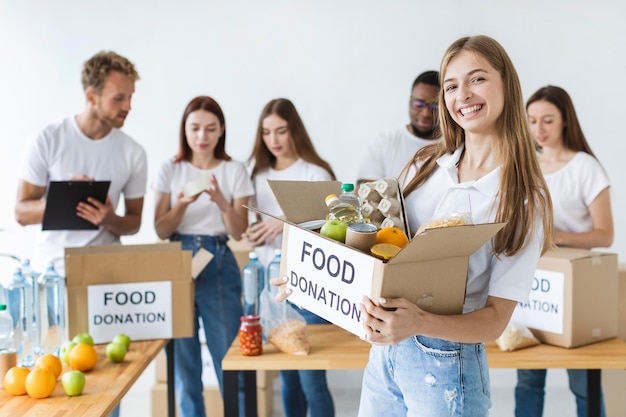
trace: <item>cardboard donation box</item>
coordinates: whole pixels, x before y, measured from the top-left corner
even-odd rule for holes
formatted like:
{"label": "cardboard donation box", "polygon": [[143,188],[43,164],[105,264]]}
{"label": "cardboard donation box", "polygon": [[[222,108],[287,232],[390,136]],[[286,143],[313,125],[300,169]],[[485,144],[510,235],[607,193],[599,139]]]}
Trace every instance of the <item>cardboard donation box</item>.
{"label": "cardboard donation box", "polygon": [[70,336],[84,332],[91,333],[95,343],[108,343],[117,333],[126,333],[134,340],[161,339],[191,337],[194,333],[193,309],[194,303],[194,289],[191,274],[191,251],[181,251],[181,242],[147,245],[109,245],[79,248],[66,248],[65,253],[67,288],[68,331]]}
{"label": "cardboard donation box", "polygon": [[394,257],[386,262],[368,254],[326,237],[298,225],[325,218],[327,209],[324,203],[325,196],[336,191],[340,183],[331,181],[325,182],[268,181],[286,218],[284,220],[281,274],[289,277],[288,284],[293,291],[290,301],[361,337],[364,336],[359,306],[363,295],[368,295],[375,303],[381,297],[404,297],[426,310],[438,314],[458,314],[462,312],[464,300],[469,256],[500,230],[504,224],[486,224],[430,229],[415,237]]}
{"label": "cardboard donation box", "polygon": [[545,253],[539,260],[528,302],[519,303],[511,320],[529,327],[541,342],[567,348],[572,348],[617,337],[618,304],[617,255],[580,249],[562,248]]}

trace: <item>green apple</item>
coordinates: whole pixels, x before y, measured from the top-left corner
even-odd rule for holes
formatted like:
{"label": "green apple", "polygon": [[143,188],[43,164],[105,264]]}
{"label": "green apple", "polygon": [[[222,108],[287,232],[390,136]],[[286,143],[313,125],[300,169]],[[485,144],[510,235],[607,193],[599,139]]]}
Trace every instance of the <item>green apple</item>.
{"label": "green apple", "polygon": [[320,234],[336,241],[345,242],[346,232],[348,227],[347,223],[340,220],[335,219],[331,219],[326,221],[322,226],[320,230]]}
{"label": "green apple", "polygon": [[61,381],[63,388],[65,392],[68,396],[75,396],[80,395],[83,391],[85,384],[86,379],[84,375],[81,371],[74,370],[66,372],[62,375]]}
{"label": "green apple", "polygon": [[94,346],[94,342],[92,336],[87,333],[81,333],[76,335],[75,335],[73,339],[71,340],[75,343],[85,343],[91,346]]}
{"label": "green apple", "polygon": [[124,334],[116,334],[111,342],[123,344],[125,345],[127,350],[129,350],[131,342],[131,338],[128,335]]}
{"label": "green apple", "polygon": [[76,344],[75,342],[71,341],[66,341],[60,348],[59,355],[59,359],[60,357],[61,361],[67,364],[70,351],[71,351]]}
{"label": "green apple", "polygon": [[106,345],[105,353],[107,357],[111,362],[117,363],[123,361],[127,351],[125,344],[112,342]]}

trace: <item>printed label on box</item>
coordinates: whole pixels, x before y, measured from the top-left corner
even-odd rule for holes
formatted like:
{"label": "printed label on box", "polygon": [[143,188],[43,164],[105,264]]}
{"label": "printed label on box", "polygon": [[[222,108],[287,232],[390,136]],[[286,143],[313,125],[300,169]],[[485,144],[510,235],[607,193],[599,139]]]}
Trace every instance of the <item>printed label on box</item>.
{"label": "printed label on box", "polygon": [[364,336],[364,330],[361,323],[361,312],[359,307],[363,295],[370,295],[372,287],[372,273],[376,259],[368,255],[343,246],[334,244],[319,236],[295,227],[290,227],[288,239],[289,250],[283,256],[287,264],[288,284],[293,290],[290,301],[359,336]]}
{"label": "printed label on box", "polygon": [[532,287],[528,302],[518,303],[516,308],[512,317],[512,321],[522,324],[530,328],[559,334],[563,333],[565,295],[564,291],[565,273],[556,271],[552,271],[537,269],[533,281]]}
{"label": "printed label on box", "polygon": [[172,288],[171,281],[158,281],[154,282],[129,283],[106,285],[89,285],[87,289],[88,300],[89,332],[92,336],[95,343],[107,343],[117,334],[122,333],[128,334],[134,340],[157,339],[167,339],[172,338],[172,309],[171,294]]}

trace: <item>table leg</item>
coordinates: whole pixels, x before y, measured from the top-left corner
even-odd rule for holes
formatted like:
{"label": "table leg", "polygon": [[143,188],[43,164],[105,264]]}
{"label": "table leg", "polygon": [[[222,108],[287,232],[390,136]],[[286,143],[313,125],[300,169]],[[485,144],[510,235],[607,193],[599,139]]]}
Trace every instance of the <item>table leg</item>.
{"label": "table leg", "polygon": [[601,417],[601,369],[589,369],[587,372],[587,417]]}
{"label": "table leg", "polygon": [[258,417],[257,400],[256,371],[244,371],[244,383],[245,403],[246,417]]}
{"label": "table leg", "polygon": [[168,408],[167,412],[168,417],[175,417],[175,407],[176,409],[175,401],[174,378],[174,339],[170,339],[165,347],[166,351],[167,369],[167,396]]}
{"label": "table leg", "polygon": [[245,417],[258,417],[257,401],[256,371],[251,371],[223,371],[224,397],[224,417],[239,417],[239,376],[242,375],[243,379],[243,385],[245,397]]}
{"label": "table leg", "polygon": [[224,399],[223,408],[224,406],[224,417],[238,417],[239,413],[239,398],[238,381],[239,371],[223,371]]}

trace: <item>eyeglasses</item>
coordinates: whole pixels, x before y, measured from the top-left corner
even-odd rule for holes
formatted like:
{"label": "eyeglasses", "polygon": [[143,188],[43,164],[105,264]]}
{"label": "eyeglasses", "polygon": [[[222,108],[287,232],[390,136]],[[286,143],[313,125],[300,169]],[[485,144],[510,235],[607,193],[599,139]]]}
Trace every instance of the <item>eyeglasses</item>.
{"label": "eyeglasses", "polygon": [[439,103],[435,102],[428,103],[422,100],[418,99],[414,99],[412,98],[410,102],[411,107],[416,110],[420,111],[427,108],[431,111],[433,111],[433,112],[438,110],[438,104]]}

